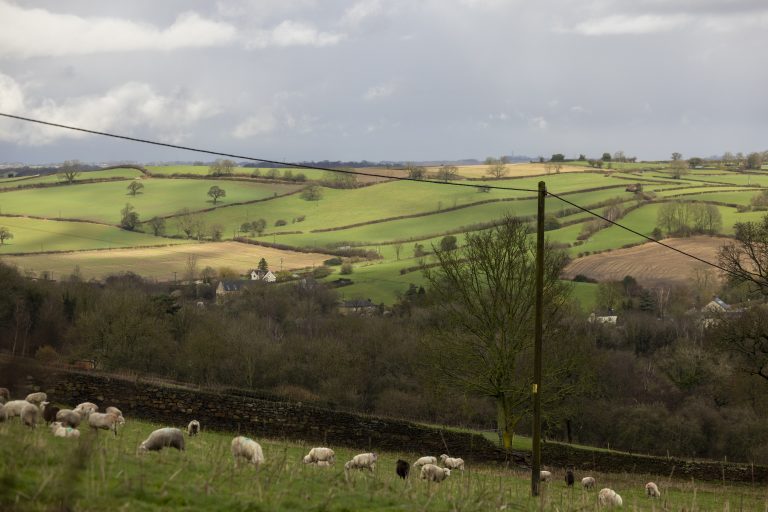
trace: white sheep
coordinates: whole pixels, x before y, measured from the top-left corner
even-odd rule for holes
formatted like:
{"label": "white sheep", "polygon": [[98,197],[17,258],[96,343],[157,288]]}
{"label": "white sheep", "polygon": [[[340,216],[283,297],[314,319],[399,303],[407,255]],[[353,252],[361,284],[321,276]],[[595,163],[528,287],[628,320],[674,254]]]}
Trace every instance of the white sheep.
{"label": "white sheep", "polygon": [[98,406],[90,402],[84,402],[75,407],[74,411],[80,415],[82,419],[86,418],[92,413],[98,411]]}
{"label": "white sheep", "polygon": [[318,461],[313,465],[316,465],[318,467],[331,467],[332,463],[333,462],[327,461]]}
{"label": "white sheep", "polygon": [[47,400],[47,394],[43,392],[35,392],[37,393],[32,393],[26,396],[25,400],[29,402],[39,406],[43,402]]}
{"label": "white sheep", "polygon": [[598,497],[598,501],[601,506],[623,506],[623,501],[620,495],[613,490],[608,488],[604,488],[599,491]]}
{"label": "white sheep", "polygon": [[194,436],[200,433],[200,424],[198,420],[191,420],[187,426],[187,434],[190,436]]}
{"label": "white sheep", "polygon": [[464,470],[464,460],[460,458],[453,458],[443,453],[440,457],[444,467],[454,470],[455,469]]}
{"label": "white sheep", "polygon": [[648,482],[645,486],[645,488],[647,496],[657,498],[661,496],[660,490],[659,490],[657,485],[653,482]]}
{"label": "white sheep", "polygon": [[544,470],[540,471],[540,481],[543,482],[549,482],[552,478],[552,473],[549,471]]}
{"label": "white sheep", "polygon": [[594,477],[588,476],[583,478],[582,478],[581,482],[584,489],[590,489],[594,488],[596,482]]}
{"label": "white sheep", "polygon": [[442,468],[433,464],[426,464],[421,468],[420,477],[421,479],[430,481],[435,482],[440,482],[446,479],[451,473],[451,468]]}
{"label": "white sheep", "polygon": [[378,457],[376,453],[364,453],[356,455],[349,461],[346,462],[344,468],[346,472],[352,469],[360,469],[358,470],[367,469],[372,472],[375,468]]}
{"label": "white sheep", "polygon": [[71,427],[65,426],[60,422],[53,422],[50,426],[52,432],[54,437],[71,438],[78,438],[80,435],[80,431]]}
{"label": "white sheep", "polygon": [[428,464],[438,465],[437,464],[437,458],[433,456],[423,456],[416,460],[413,464],[414,468]]}
{"label": "white sheep", "polygon": [[15,400],[7,402],[4,406],[8,419],[17,416],[21,416],[22,409],[27,405],[31,404],[25,400]]}
{"label": "white sheep", "polygon": [[335,453],[332,449],[324,447],[313,447],[309,452],[303,459],[304,464],[308,464],[322,462],[327,462],[332,465],[335,461]]}
{"label": "white sheep", "polygon": [[258,468],[265,460],[261,445],[253,440],[244,436],[237,436],[232,441],[231,446],[231,450],[236,467],[240,458],[244,458],[244,459]]}
{"label": "white sheep", "polygon": [[125,420],[122,411],[116,407],[110,406],[105,409],[106,414],[107,413],[114,413],[118,418],[118,423],[119,425],[123,425],[125,424]]}
{"label": "white sheep", "polygon": [[68,426],[74,428],[78,427],[82,419],[81,415],[70,409],[62,409],[57,412],[56,417],[56,421],[61,422],[64,426]]}
{"label": "white sheep", "polygon": [[31,403],[27,403],[22,409],[20,415],[24,425],[34,428],[36,425],[40,416],[40,411],[38,406]]}
{"label": "white sheep", "polygon": [[117,436],[117,429],[119,422],[119,417],[114,412],[106,413],[93,412],[88,417],[88,424],[94,429],[101,429],[113,431],[114,435]]}
{"label": "white sheep", "polygon": [[151,451],[158,451],[166,447],[173,447],[180,451],[185,451],[185,445],[183,433],[177,428],[166,427],[158,429],[152,432],[147,439],[141,442],[137,450],[138,455]]}

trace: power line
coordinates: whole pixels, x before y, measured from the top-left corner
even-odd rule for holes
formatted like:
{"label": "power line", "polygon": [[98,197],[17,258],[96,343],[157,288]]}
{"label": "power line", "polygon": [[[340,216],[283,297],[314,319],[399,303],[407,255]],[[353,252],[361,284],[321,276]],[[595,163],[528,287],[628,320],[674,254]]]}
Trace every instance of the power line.
{"label": "power line", "polygon": [[56,123],[0,112],[0,116],[17,120],[75,131],[108,137],[181,150],[239,159],[285,166],[300,169],[310,169],[352,175],[356,175],[423,183],[430,183],[442,185],[459,186],[486,190],[490,189],[537,193],[535,189],[504,187],[484,184],[480,185],[447,181],[424,180],[410,177],[396,177],[373,173],[367,173],[359,171],[332,168],[288,162],[222,152],[205,149],[160,142],[153,140],[134,137]]}
{"label": "power line", "polygon": [[[739,279],[752,279],[740,273],[704,259],[700,257],[682,250],[660,241],[654,238],[641,233],[629,227],[612,220],[592,210],[581,206],[558,195],[548,191],[547,194],[561,201],[602,220],[636,235],[651,242],[658,244],[666,248],[710,266],[718,269]],[[748,273],[755,276],[758,274]]]}

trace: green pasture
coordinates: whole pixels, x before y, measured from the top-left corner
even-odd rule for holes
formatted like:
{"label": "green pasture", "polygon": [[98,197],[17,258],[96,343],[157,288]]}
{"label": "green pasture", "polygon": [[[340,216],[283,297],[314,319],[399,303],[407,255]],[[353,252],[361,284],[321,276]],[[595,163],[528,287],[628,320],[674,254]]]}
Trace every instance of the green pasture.
{"label": "green pasture", "polygon": [[[115,168],[115,169],[84,171],[79,174],[75,179],[75,183],[86,180],[105,179],[124,178],[129,179],[143,176],[143,173],[133,168]],[[0,180],[0,188],[4,188],[14,186],[24,186],[36,184],[43,184],[58,183],[62,185],[68,185],[59,174],[51,174],[41,176],[26,178],[22,177]]]}
{"label": "green pasture", "polygon": [[38,189],[27,189],[0,193],[0,213],[24,214],[48,218],[80,219],[117,224],[121,217],[120,210],[128,203],[132,204],[142,220],[147,220],[156,215],[169,215],[183,208],[198,210],[215,206],[207,192],[212,185],[225,189],[227,195],[218,202],[216,206],[224,206],[230,203],[269,198],[287,193],[299,187],[293,185],[192,179],[142,179],[143,189],[135,196],[130,195],[125,181],[63,186]]}
{"label": "green pasture", "polygon": [[[660,169],[666,167],[667,163],[645,162],[604,162],[604,166],[602,170],[631,170]],[[582,161],[576,160],[574,161],[570,161],[563,163],[566,165],[590,168],[588,161]],[[611,168],[606,167],[610,164]]]}
{"label": "green pasture", "polygon": [[[643,474],[591,474],[599,483],[593,491],[565,487],[563,471],[552,467],[553,481],[542,485],[541,498],[531,498],[528,470],[473,463],[467,454],[451,454],[467,458],[466,471],[455,471],[442,483],[427,483],[414,473],[404,482],[393,471],[398,457],[412,462],[423,453],[379,452],[375,446],[353,449],[331,446],[336,452],[336,462],[330,469],[301,464],[301,458],[313,444],[257,438],[263,449],[265,461],[259,470],[242,463],[236,468],[230,453],[230,443],[235,434],[204,430],[198,437],[185,437],[186,449],[183,453],[171,448],[138,456],[135,449],[152,430],[166,426],[134,420],[130,416],[117,438],[103,431],[96,434],[82,426],[80,439],[54,438],[43,425],[33,430],[23,427],[17,418],[0,426],[0,509],[11,512],[61,510],[95,511],[116,510],[164,511],[168,510],[253,511],[379,511],[460,510],[485,511],[511,510],[524,511],[597,511],[597,490],[603,486],[617,490],[628,510],[762,510],[766,499],[762,487],[721,483],[704,483]],[[355,454],[375,449],[379,456],[375,472],[352,471],[346,476],[342,464]],[[651,480],[658,482],[663,497],[656,500],[644,496],[644,483]],[[577,471],[577,478],[587,475]]]}
{"label": "green pasture", "polygon": [[129,232],[113,226],[89,223],[34,219],[17,217],[0,217],[0,226],[8,228],[15,237],[0,246],[0,254],[41,252],[48,251],[64,251],[159,245],[185,243],[185,240],[176,240],[156,237],[142,233]]}
{"label": "green pasture", "polygon": [[[146,166],[147,170],[154,175],[161,175],[170,176],[176,174],[186,174],[202,176],[209,176],[209,166],[181,165],[171,165],[169,166]],[[283,177],[286,171],[290,171],[294,176],[300,173],[304,174],[308,180],[316,180],[324,177],[326,171],[321,171],[312,169],[294,168],[278,168],[279,177]],[[252,176],[256,170],[261,177],[265,177],[273,168],[261,168],[235,167],[233,171],[233,175],[244,176]]]}
{"label": "green pasture", "polygon": [[[741,204],[746,194],[749,198],[761,192],[761,189],[712,186],[693,186],[688,188],[661,190],[657,192],[657,197],[678,198],[684,201],[701,201],[706,200]],[[720,197],[724,199],[700,199],[703,197]],[[736,198],[736,201],[725,199],[729,198]],[[750,204],[748,198],[744,204]]]}

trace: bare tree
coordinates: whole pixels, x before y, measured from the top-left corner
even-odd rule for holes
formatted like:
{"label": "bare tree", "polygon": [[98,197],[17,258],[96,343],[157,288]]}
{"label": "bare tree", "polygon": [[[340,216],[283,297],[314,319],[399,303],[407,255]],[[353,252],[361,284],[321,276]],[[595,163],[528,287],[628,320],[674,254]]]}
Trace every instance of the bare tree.
{"label": "bare tree", "polygon": [[197,278],[198,274],[198,256],[195,254],[188,254],[187,257],[185,267],[185,281],[193,281]]}
{"label": "bare tree", "polygon": [[[501,225],[486,231],[466,234],[466,244],[457,250],[445,251],[435,246],[435,257],[439,266],[424,271],[432,292],[439,298],[436,302],[440,315],[439,327],[426,340],[431,360],[448,384],[477,395],[493,398],[496,403],[498,426],[506,449],[510,449],[515,426],[531,409],[531,367],[534,324],[535,248],[528,226],[518,219],[507,217]],[[553,343],[571,289],[558,278],[567,261],[566,254],[547,247],[545,254],[545,335],[548,344]],[[558,387],[566,362],[559,359],[551,367],[544,380],[552,392]]]}
{"label": "bare tree", "polygon": [[732,281],[738,283],[749,283],[755,291],[759,292],[764,296],[768,296],[768,214],[760,222],[754,222],[736,223],[734,227],[735,231],[734,241],[721,247],[719,254],[720,265],[728,270],[728,278]]}
{"label": "bare tree", "polygon": [[397,261],[398,260],[399,262],[401,253],[403,247],[403,243],[402,242],[398,242],[393,245],[395,252]]}
{"label": "bare tree", "polygon": [[153,231],[154,236],[159,236],[163,234],[165,230],[166,224],[165,219],[159,216],[155,216],[147,222]]}
{"label": "bare tree", "polygon": [[232,175],[236,165],[234,161],[226,159],[217,159],[213,164],[209,166],[209,174],[216,176],[225,176]]}
{"label": "bare tree", "polygon": [[58,173],[59,179],[66,182],[68,184],[72,184],[81,173],[81,163],[77,160],[66,160],[62,165]]}
{"label": "bare tree", "polygon": [[500,179],[508,174],[508,169],[505,160],[502,158],[497,159],[492,157],[488,157],[485,162],[488,167],[487,174],[494,178]]}
{"label": "bare tree", "polygon": [[437,178],[445,182],[447,182],[456,179],[458,175],[458,169],[456,166],[448,165],[442,165],[438,170],[437,174]]}

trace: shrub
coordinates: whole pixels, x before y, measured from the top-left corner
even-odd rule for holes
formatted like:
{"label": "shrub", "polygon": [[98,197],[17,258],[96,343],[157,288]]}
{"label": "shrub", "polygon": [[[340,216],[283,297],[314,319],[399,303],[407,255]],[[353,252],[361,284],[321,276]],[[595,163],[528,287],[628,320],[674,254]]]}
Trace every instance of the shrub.
{"label": "shrub", "polygon": [[576,282],[597,283],[598,281],[582,274],[578,274],[571,280],[575,282]]}
{"label": "shrub", "polygon": [[275,222],[275,226],[283,226],[287,225],[287,221],[283,220],[284,219],[280,219]]}
{"label": "shrub", "polygon": [[35,354],[35,359],[41,362],[46,363],[51,363],[59,359],[59,355],[55,349],[49,345],[44,345],[37,350]]}
{"label": "shrub", "polygon": [[341,258],[339,257],[335,257],[324,261],[324,265],[331,266],[338,266],[342,264],[343,263]]}
{"label": "shrub", "polygon": [[341,268],[340,273],[344,275],[347,275],[352,273],[353,271],[353,267],[351,263],[350,262],[346,262],[341,265]]}
{"label": "shrub", "polygon": [[314,269],[312,272],[313,277],[317,279],[320,279],[326,277],[332,273],[333,272],[331,268],[327,266],[323,265]]}
{"label": "shrub", "polygon": [[296,222],[302,222],[306,219],[306,215],[301,215],[296,218]]}

